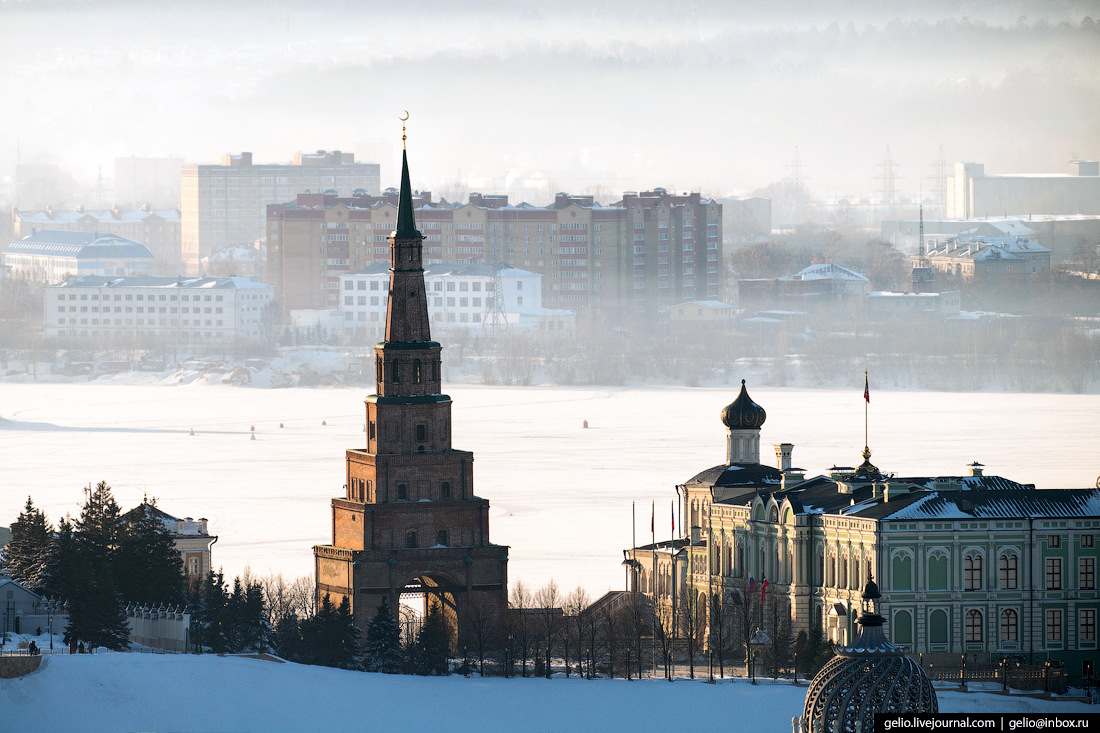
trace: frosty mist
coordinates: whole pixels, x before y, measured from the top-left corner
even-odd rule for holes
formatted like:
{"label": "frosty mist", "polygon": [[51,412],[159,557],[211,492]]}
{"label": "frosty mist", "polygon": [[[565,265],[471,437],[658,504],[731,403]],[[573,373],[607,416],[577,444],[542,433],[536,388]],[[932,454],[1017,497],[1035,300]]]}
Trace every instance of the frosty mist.
{"label": "frosty mist", "polygon": [[11,174],[15,161],[60,163],[85,187],[118,156],[179,154],[191,162],[210,162],[226,151],[252,150],[257,160],[286,161],[298,150],[338,148],[381,163],[384,186],[396,182],[394,121],[402,108],[417,110],[417,165],[423,186],[461,195],[465,180],[542,174],[552,191],[641,189],[658,185],[719,195],[750,192],[779,179],[798,145],[812,190],[823,195],[857,196],[874,190],[875,166],[890,145],[906,191],[918,191],[941,144],[949,159],[984,160],[995,170],[1042,171],[1071,157],[1100,155],[1100,55],[1094,2],[916,3],[826,2],[728,3],[717,0],[614,2],[353,3],[338,0],[222,3],[31,0],[0,3],[0,85],[10,103],[0,121],[0,178]]}

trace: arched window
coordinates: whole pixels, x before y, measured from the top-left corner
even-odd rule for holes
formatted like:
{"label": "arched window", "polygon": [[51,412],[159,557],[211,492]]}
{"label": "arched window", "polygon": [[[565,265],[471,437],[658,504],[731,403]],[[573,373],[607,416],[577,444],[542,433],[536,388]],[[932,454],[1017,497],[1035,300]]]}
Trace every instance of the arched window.
{"label": "arched window", "polygon": [[448,546],[448,535],[447,530],[437,530],[436,544],[439,546]]}
{"label": "arched window", "polygon": [[370,421],[368,427],[368,440],[374,440],[376,436],[376,425],[374,421]]}
{"label": "arched window", "polygon": [[417,358],[413,363],[414,382],[420,385],[421,381],[421,361]]}
{"label": "arched window", "polygon": [[442,499],[447,499],[451,498],[451,487],[449,482],[442,482],[440,490],[440,495]]}
{"label": "arched window", "polygon": [[968,555],[964,557],[964,590],[981,590],[982,586],[982,557],[979,555]]}
{"label": "arched window", "polygon": [[835,587],[836,580],[837,560],[835,556],[830,555],[827,570],[827,575],[825,585],[829,587]]}
{"label": "arched window", "polygon": [[947,556],[934,556],[928,559],[927,570],[927,588],[930,590],[948,590],[948,569]]}
{"label": "arched window", "polygon": [[754,520],[760,522],[764,522],[764,511],[762,505],[758,505],[754,513]]}
{"label": "arched window", "polygon": [[999,558],[999,578],[998,580],[1000,589],[1017,589],[1018,585],[1017,576],[1017,554],[1002,554]]}
{"label": "arched window", "polygon": [[390,373],[391,371],[390,379],[391,383],[396,384],[400,384],[399,363],[397,360],[391,361]]}
{"label": "arched window", "polygon": [[893,557],[892,564],[892,588],[896,591],[912,591],[912,562],[910,557],[901,555]]}
{"label": "arched window", "polygon": [[426,441],[427,426],[423,424],[416,425],[416,440],[421,442]]}
{"label": "arched window", "polygon": [[935,644],[946,644],[948,641],[948,620],[947,613],[942,610],[935,610],[930,614],[929,621],[929,642]]}
{"label": "arched window", "polygon": [[973,608],[966,613],[965,622],[965,634],[966,642],[970,643],[983,641],[983,622],[981,612]]}
{"label": "arched window", "polygon": [[893,642],[899,644],[912,644],[912,617],[909,611],[902,610],[894,614],[893,622]]}
{"label": "arched window", "polygon": [[842,588],[848,588],[848,564],[849,566],[848,558],[843,557],[838,559],[839,577],[837,587]]}
{"label": "arched window", "polygon": [[415,531],[407,531],[405,537],[405,544],[406,548],[417,548],[417,536]]}
{"label": "arched window", "polygon": [[397,490],[397,497],[398,501],[404,501],[408,500],[408,490],[406,484],[399,484]]}
{"label": "arched window", "polygon": [[376,358],[376,381],[380,384],[383,380],[383,362],[381,358]]}
{"label": "arched window", "polygon": [[1012,609],[1007,609],[1002,612],[1000,620],[1000,639],[1002,642],[1018,640],[1018,617],[1016,611]]}

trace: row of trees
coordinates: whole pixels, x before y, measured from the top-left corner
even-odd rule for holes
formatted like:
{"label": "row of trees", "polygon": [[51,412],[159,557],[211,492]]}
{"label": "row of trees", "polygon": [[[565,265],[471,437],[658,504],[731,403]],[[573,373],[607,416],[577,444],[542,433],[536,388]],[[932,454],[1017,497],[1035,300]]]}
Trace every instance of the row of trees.
{"label": "row of trees", "polygon": [[35,506],[30,496],[12,529],[12,537],[0,556],[0,564],[18,581],[41,595],[63,598],[69,605],[69,624],[65,631],[66,640],[80,640],[96,646],[120,649],[128,647],[128,628],[125,616],[126,604],[177,606],[185,602],[187,589],[181,557],[175,548],[172,535],[150,509],[155,507],[155,500],[145,502],[124,516],[105,481],[86,488],[85,499],[78,518],[63,517],[55,530],[45,514]]}

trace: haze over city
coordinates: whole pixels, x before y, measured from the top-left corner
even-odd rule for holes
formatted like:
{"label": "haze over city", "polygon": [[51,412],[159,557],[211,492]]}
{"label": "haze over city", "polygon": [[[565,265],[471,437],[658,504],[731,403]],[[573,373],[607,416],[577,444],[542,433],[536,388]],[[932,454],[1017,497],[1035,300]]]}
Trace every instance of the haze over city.
{"label": "haze over city", "polygon": [[59,163],[90,191],[99,168],[110,179],[115,156],[181,156],[189,163],[216,162],[222,153],[250,150],[258,162],[287,162],[295,153],[319,148],[355,151],[359,160],[381,162],[384,185],[396,185],[396,117],[409,109],[420,188],[495,191],[537,176],[545,197],[557,191],[617,193],[660,186],[720,196],[749,193],[785,177],[798,146],[810,189],[821,197],[874,197],[886,146],[899,164],[899,187],[915,200],[942,145],[948,160],[977,160],[999,173],[1068,172],[1068,160],[1100,156],[1100,50],[1090,16],[1100,16],[1095,2],[915,3],[845,3],[606,2],[349,3],[0,2],[0,63],[11,103],[0,121],[0,176],[9,176],[16,160]]}
{"label": "haze over city", "polygon": [[764,3],[682,0],[382,2],[377,0],[0,0],[0,719],[14,730],[317,730],[640,731],[716,727],[756,733],[868,733],[951,722],[974,728],[1077,727],[1096,718],[1100,586],[1100,0],[780,0]]}

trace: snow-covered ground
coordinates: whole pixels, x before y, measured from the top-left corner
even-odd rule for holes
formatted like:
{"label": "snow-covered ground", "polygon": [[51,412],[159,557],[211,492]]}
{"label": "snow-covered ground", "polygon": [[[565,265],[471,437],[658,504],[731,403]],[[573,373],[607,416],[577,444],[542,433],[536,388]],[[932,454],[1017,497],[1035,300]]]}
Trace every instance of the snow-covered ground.
{"label": "snow-covered ground", "polygon": [[[244,389],[222,384],[214,378],[127,387],[100,380],[86,384],[0,383],[1,525],[13,522],[29,493],[54,522],[67,512],[77,513],[85,484],[107,479],[124,508],[135,506],[146,492],[176,516],[207,517],[215,534],[214,561],[232,575],[249,565],[258,573],[312,574],[312,545],[331,541],[329,499],[342,493],[345,448],[363,446],[364,388]],[[511,546],[509,576],[537,587],[553,577],[564,590],[583,584],[593,596],[623,586],[622,549],[631,544],[631,501],[637,501],[637,540],[648,540],[650,501],[656,501],[658,537],[668,537],[675,485],[724,460],[725,433],[717,414],[737,394],[733,384],[719,388],[631,387],[626,388],[446,386],[454,401],[454,447],[475,451],[475,491],[492,502],[492,540]],[[871,390],[870,441],[878,467],[903,475],[959,475],[974,459],[986,465],[986,471],[1045,488],[1093,486],[1100,468],[1100,395],[922,392]],[[772,443],[794,442],[794,463],[816,476],[834,465],[857,465],[864,435],[862,390],[789,389],[750,386],[751,395],[767,410],[761,459],[770,463]]]}
{"label": "snow-covered ground", "polygon": [[[7,730],[51,731],[55,733],[139,730],[174,731],[253,731],[306,733],[312,731],[477,731],[484,733],[615,731],[728,730],[781,733],[791,730],[791,718],[802,713],[806,690],[788,683],[751,685],[743,679],[711,685],[701,681],[544,679],[503,679],[429,678],[372,674],[243,658],[178,655],[106,654],[46,657],[40,671],[21,678],[0,681],[0,713]],[[938,693],[941,712],[1092,712],[1086,704],[942,691]]]}

